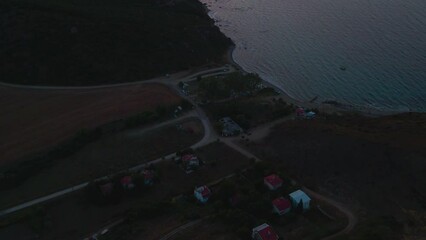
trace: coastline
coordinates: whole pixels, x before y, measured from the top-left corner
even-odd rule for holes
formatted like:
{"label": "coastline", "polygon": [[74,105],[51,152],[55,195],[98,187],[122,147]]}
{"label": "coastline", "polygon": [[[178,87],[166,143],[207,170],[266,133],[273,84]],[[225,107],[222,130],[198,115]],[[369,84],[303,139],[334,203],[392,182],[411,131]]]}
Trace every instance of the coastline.
{"label": "coastline", "polygon": [[[275,91],[279,92],[279,96],[286,102],[298,106],[309,109],[318,109],[318,111],[322,113],[342,115],[347,114],[357,114],[368,117],[376,117],[394,115],[404,113],[408,111],[386,111],[373,108],[369,107],[364,107],[345,104],[340,103],[336,101],[327,101],[330,103],[320,102],[314,102],[318,96],[314,97],[311,101],[301,101],[293,97],[288,94],[281,88],[275,84],[264,79],[261,79],[264,85],[271,88],[275,89]],[[235,43],[227,50],[226,57],[228,64],[232,65],[236,70],[245,73],[250,73],[245,70],[237,63],[233,57],[233,53],[236,47]]]}

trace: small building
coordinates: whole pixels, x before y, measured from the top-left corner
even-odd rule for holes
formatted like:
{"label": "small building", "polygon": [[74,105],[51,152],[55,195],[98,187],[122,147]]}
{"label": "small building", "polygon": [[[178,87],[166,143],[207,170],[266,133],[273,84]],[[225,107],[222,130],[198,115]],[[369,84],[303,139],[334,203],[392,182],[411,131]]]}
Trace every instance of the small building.
{"label": "small building", "polygon": [[206,203],[210,197],[211,195],[211,191],[205,184],[204,186],[196,187],[194,191],[194,195],[196,199],[197,199],[202,203]]}
{"label": "small building", "polygon": [[301,190],[298,190],[289,194],[290,199],[294,209],[300,206],[302,207],[303,211],[305,211],[309,210],[310,206],[310,203],[311,199],[306,193]]}
{"label": "small building", "polygon": [[235,122],[230,118],[229,117],[225,117],[219,120],[222,126],[222,133],[221,131],[222,136],[235,136],[243,132],[243,129]]}
{"label": "small building", "polygon": [[283,215],[287,213],[291,210],[291,203],[288,199],[281,197],[274,199],[272,202],[273,207],[273,211],[279,215]]}
{"label": "small building", "polygon": [[120,182],[123,188],[126,189],[130,190],[134,188],[135,186],[134,184],[131,176],[125,176],[120,179]]}
{"label": "small building", "polygon": [[144,185],[152,186],[154,183],[155,176],[154,171],[146,169],[142,171],[142,175],[144,179]]}
{"label": "small building", "polygon": [[310,111],[306,113],[305,118],[307,119],[311,119],[315,118],[316,114],[315,112],[311,111]]}
{"label": "small building", "polygon": [[257,240],[278,240],[279,238],[279,236],[273,231],[272,227],[265,223],[252,229],[252,239]]}
{"label": "small building", "polygon": [[274,174],[264,177],[264,184],[271,190],[275,190],[281,187],[283,183],[283,180],[278,176],[279,175]]}
{"label": "small building", "polygon": [[182,165],[187,172],[191,172],[196,169],[200,166],[200,162],[198,158],[198,157],[193,154],[187,154],[181,157]]}

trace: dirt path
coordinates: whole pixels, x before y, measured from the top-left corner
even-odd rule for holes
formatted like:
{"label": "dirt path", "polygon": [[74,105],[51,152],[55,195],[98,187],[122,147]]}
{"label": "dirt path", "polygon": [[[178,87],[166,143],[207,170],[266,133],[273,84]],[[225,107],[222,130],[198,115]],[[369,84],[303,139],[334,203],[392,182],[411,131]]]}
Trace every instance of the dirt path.
{"label": "dirt path", "polygon": [[200,223],[204,220],[202,219],[197,219],[199,220],[192,221],[177,228],[172,231],[161,238],[158,240],[167,240],[171,238],[178,233],[184,230]]}
{"label": "dirt path", "polygon": [[274,121],[263,125],[258,127],[251,130],[251,134],[250,136],[246,136],[252,141],[255,141],[260,140],[263,138],[264,138],[270,134],[272,128],[277,125],[284,122],[291,120],[292,120],[296,117],[294,116],[296,115],[292,114],[288,116]]}
{"label": "dirt path", "polygon": [[348,221],[348,223],[346,227],[340,231],[330,236],[324,238],[321,240],[329,240],[334,238],[348,233],[353,230],[357,222],[357,218],[351,210],[342,204],[334,200],[319,194],[305,187],[302,187],[302,190],[312,197],[325,202],[335,207],[347,217]]}

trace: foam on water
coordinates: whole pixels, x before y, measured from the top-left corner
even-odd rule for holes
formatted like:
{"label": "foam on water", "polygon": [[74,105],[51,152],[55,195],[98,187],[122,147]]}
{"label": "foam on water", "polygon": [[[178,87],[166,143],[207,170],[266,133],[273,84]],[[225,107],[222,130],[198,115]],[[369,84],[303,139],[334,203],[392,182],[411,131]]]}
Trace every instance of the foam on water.
{"label": "foam on water", "polygon": [[234,60],[248,71],[257,73],[264,79],[277,85],[291,96],[300,100],[309,100],[318,95],[318,101],[333,100],[346,104],[364,107],[372,107],[388,111],[426,111],[426,1],[422,0],[200,0],[209,6],[211,17],[217,20],[217,24],[226,35],[233,39],[237,46],[234,52]]}

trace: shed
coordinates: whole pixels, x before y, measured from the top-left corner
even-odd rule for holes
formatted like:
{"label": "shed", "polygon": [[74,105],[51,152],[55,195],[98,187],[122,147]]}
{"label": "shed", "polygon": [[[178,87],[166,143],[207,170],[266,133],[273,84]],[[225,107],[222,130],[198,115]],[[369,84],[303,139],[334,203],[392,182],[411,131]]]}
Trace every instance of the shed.
{"label": "shed", "polygon": [[301,190],[297,190],[297,191],[290,193],[289,196],[292,204],[294,208],[297,208],[300,204],[302,207],[303,211],[309,210],[310,206],[310,203],[311,199],[306,193]]}

